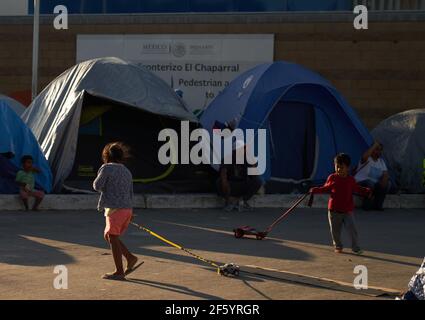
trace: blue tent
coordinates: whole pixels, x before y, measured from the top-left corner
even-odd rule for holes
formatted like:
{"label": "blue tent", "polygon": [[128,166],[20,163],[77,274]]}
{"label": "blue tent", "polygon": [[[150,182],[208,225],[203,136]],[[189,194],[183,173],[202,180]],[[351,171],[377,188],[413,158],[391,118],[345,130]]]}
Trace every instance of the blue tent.
{"label": "blue tent", "polygon": [[36,139],[31,131],[20,118],[5,101],[0,101],[0,194],[12,194],[18,192],[18,188],[15,182],[16,173],[21,166],[21,157],[24,155],[31,155],[34,160],[34,165],[40,169],[42,173],[36,174],[36,187],[47,192],[51,192],[52,182],[52,174],[48,163],[42,152]]}
{"label": "blue tent", "polygon": [[201,117],[201,125],[211,132],[219,124],[231,124],[241,129],[267,129],[267,169],[263,176],[264,180],[297,183],[308,181],[315,183],[322,182],[333,170],[333,157],[340,152],[348,153],[352,158],[353,165],[358,162],[362,154],[373,141],[371,136],[354,111],[332,85],[319,75],[297,64],[280,61],[260,65],[244,73],[231,82],[211,103]]}
{"label": "blue tent", "polygon": [[12,98],[5,95],[0,94],[0,101],[4,101],[16,114],[20,116],[26,109],[26,107],[16,100]]}

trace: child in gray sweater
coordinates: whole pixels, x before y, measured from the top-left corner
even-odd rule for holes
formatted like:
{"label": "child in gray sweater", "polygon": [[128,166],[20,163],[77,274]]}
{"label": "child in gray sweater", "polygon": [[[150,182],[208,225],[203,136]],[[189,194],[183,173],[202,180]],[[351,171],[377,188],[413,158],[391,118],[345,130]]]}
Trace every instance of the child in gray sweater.
{"label": "child in gray sweater", "polygon": [[[104,211],[106,222],[104,234],[105,240],[110,244],[116,268],[114,272],[103,275],[102,279],[119,280],[124,280],[126,275],[134,271],[141,264],[137,265],[138,258],[129,251],[119,237],[125,232],[131,220],[132,216],[133,184],[131,173],[123,164],[128,157],[128,149],[123,143],[115,142],[105,146],[102,153],[102,158],[104,163],[99,170],[96,178],[93,183],[93,188],[97,191],[101,193],[98,205],[98,211]],[[127,262],[127,266],[126,270],[123,269],[122,256],[126,258]]]}

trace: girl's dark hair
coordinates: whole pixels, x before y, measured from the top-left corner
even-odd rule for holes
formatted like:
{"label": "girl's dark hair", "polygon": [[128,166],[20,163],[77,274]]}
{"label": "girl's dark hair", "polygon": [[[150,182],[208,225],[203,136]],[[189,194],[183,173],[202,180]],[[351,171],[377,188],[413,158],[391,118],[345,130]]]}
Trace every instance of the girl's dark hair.
{"label": "girl's dark hair", "polygon": [[109,163],[113,162],[118,163],[122,163],[124,162],[130,157],[129,150],[128,146],[121,142],[113,142],[108,144],[104,147],[104,148],[102,152],[102,159],[104,163]]}
{"label": "girl's dark hair", "polygon": [[349,155],[344,153],[341,153],[335,156],[334,161],[336,164],[345,164],[346,166],[350,166],[351,162],[351,159]]}
{"label": "girl's dark hair", "polygon": [[21,162],[23,165],[25,162],[29,160],[33,161],[33,157],[30,155],[24,155],[23,157],[22,155]]}

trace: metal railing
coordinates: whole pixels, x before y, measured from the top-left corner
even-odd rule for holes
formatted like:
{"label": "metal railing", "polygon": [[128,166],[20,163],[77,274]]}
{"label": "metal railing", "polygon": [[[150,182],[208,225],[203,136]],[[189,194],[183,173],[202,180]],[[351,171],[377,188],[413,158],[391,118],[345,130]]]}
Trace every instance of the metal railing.
{"label": "metal railing", "polygon": [[425,0],[354,0],[353,2],[354,6],[359,5],[364,5],[368,7],[368,9],[376,11],[383,11],[406,10],[412,10],[416,11],[425,10]]}

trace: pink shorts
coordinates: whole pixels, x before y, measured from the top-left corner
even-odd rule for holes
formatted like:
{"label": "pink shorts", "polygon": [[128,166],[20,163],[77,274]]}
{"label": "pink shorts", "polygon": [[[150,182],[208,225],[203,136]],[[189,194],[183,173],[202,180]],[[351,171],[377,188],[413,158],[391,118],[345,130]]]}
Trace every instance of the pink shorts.
{"label": "pink shorts", "polygon": [[110,215],[106,217],[106,224],[104,232],[104,235],[112,235],[119,236],[123,234],[126,230],[127,229],[132,217],[132,209],[127,208],[125,209],[119,209]]}
{"label": "pink shorts", "polygon": [[21,199],[26,200],[30,198],[28,197],[33,197],[39,199],[43,199],[45,195],[43,191],[38,190],[34,189],[33,191],[25,191],[22,187],[20,190],[20,195]]}

